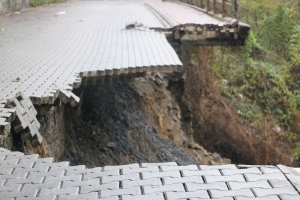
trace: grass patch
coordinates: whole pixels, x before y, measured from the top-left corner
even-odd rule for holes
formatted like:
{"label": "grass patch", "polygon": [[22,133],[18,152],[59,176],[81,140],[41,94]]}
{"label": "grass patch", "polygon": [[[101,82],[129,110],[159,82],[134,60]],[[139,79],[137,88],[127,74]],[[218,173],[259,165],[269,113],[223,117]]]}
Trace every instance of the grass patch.
{"label": "grass patch", "polygon": [[66,2],[66,0],[30,0],[29,2],[30,6],[35,7],[37,7],[43,5],[49,4],[62,3]]}

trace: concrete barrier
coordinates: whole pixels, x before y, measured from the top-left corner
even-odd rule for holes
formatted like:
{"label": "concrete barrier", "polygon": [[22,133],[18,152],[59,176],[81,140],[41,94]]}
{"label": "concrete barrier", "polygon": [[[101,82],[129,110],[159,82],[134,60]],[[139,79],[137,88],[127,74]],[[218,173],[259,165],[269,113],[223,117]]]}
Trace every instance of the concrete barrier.
{"label": "concrete barrier", "polygon": [[29,0],[0,0],[0,15],[4,14],[18,11],[27,7],[28,7],[29,4]]}

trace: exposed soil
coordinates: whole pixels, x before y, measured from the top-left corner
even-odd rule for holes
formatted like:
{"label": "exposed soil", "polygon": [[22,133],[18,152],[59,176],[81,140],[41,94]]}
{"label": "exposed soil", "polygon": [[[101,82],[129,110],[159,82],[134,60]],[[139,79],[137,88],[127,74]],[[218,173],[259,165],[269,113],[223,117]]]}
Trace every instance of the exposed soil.
{"label": "exposed soil", "polygon": [[[185,133],[188,128],[186,119],[182,120],[181,111],[171,92],[167,89],[168,83],[168,79],[159,74],[150,74],[144,78],[136,78],[130,82],[113,82],[84,88],[74,92],[81,93],[82,103],[80,113],[75,114],[73,109],[66,109],[66,129],[65,150],[60,160],[68,160],[73,164],[84,164],[90,167],[108,165],[118,165],[139,162],[176,162],[181,165],[194,164],[216,164],[229,163],[229,160],[224,160],[217,154],[208,153],[205,149],[191,140]],[[179,90],[179,94],[184,92]]]}

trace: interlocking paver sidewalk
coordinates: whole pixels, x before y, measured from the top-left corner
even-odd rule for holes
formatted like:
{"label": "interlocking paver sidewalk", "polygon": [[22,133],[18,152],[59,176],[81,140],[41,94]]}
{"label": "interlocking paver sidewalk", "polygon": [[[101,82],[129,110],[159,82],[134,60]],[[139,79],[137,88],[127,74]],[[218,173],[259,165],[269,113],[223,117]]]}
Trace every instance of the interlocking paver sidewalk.
{"label": "interlocking paver sidewalk", "polygon": [[[147,29],[147,27],[153,27],[162,28],[162,24],[142,3],[135,1],[123,3],[108,1],[89,2],[85,1],[68,3],[62,6],[46,7],[22,13],[20,16],[0,17],[0,26],[7,30],[0,33],[0,70],[2,75],[0,79],[0,102],[6,103],[6,99],[11,98],[19,91],[23,91],[26,96],[40,98],[45,97],[45,102],[40,101],[35,103],[47,103],[47,96],[54,96],[55,90],[72,90],[73,83],[79,80],[77,75],[96,76],[100,74],[127,73],[133,69],[140,68],[142,72],[153,66],[173,66],[182,65],[172,47],[168,43],[164,35]],[[125,29],[126,24],[134,22],[141,22],[145,28],[143,31],[134,29]],[[66,13],[55,17],[53,16],[61,11]]]}
{"label": "interlocking paver sidewalk", "polygon": [[[69,166],[67,162],[56,163],[46,162],[34,155],[29,157],[18,152],[12,152],[0,147],[0,155],[4,157],[0,161],[0,169],[10,169],[8,170],[0,170],[0,199],[54,199],[102,199],[151,200],[200,199],[247,200],[267,200],[279,200],[300,199],[299,191],[296,186],[299,185],[300,174],[295,169],[283,166],[252,166],[240,168],[234,165],[208,166],[179,166],[175,163],[148,163],[100,167],[89,169],[82,165],[78,166]],[[27,159],[26,164],[31,163],[30,165],[23,165],[21,171],[23,174],[13,172],[19,169],[18,165],[10,162],[13,156],[20,160]],[[184,176],[183,170],[192,172],[196,171],[201,172],[207,172],[192,176]],[[250,180],[246,178],[248,174],[259,176],[262,178]],[[275,176],[271,178],[272,173],[264,173],[269,171],[265,169],[273,169]],[[46,163],[49,165],[36,165],[39,163]],[[220,173],[207,173],[216,170]],[[34,181],[31,177],[39,177]],[[239,181],[240,177],[244,177],[243,181]],[[89,179],[83,179],[86,175]],[[123,174],[126,170],[127,174]]]}
{"label": "interlocking paver sidewalk", "polygon": [[[165,28],[159,18],[142,2],[133,0],[124,2],[112,1],[99,1],[69,2],[64,4],[48,6],[27,10],[18,15],[0,16],[0,31],[0,103],[0,135],[9,132],[11,122],[17,117],[21,123],[13,128],[18,132],[23,131],[28,127],[29,131],[21,134],[26,139],[32,139],[33,146],[41,143],[42,138],[38,130],[40,125],[35,117],[37,113],[32,105],[31,101],[35,104],[53,104],[57,97],[63,102],[75,106],[81,99],[72,93],[72,89],[80,86],[82,77],[96,77],[156,71],[175,70],[182,64],[174,50],[168,42],[165,35],[149,28]],[[128,29],[126,27],[128,23],[133,23],[139,26]],[[18,102],[18,92],[22,92],[23,102]],[[13,100],[12,104],[8,105],[8,99]]]}
{"label": "interlocking paver sidewalk", "polygon": [[[72,93],[73,88],[77,88],[82,84],[90,83],[94,84],[99,77],[126,74],[144,73],[150,71],[171,71],[176,70],[183,65],[174,50],[168,42],[164,34],[153,30],[169,29],[179,24],[196,24],[201,25],[206,24],[220,26],[228,24],[182,4],[152,0],[138,1],[130,0],[128,1],[74,1],[62,4],[29,9],[18,15],[0,16],[0,33],[0,109],[0,134],[8,134],[11,122],[17,117],[21,123],[14,127],[17,133],[22,132],[23,139],[31,139],[33,146],[40,144],[42,140],[39,130],[40,125],[36,119],[36,112],[32,104],[53,104],[57,97],[64,103],[69,103],[74,107],[81,99]],[[173,25],[166,25],[164,16],[171,20]],[[21,91],[24,101],[18,103],[18,95]],[[8,105],[8,99],[14,100],[14,105]],[[90,77],[83,82],[82,82],[82,77]],[[134,25],[130,29],[128,24]],[[29,131],[23,131],[28,127]]]}

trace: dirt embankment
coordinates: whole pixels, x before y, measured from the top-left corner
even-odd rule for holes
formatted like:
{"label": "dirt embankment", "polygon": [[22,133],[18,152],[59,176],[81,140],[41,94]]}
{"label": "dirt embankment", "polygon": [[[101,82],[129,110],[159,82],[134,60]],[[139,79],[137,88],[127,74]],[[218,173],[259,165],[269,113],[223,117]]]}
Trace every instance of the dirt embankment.
{"label": "dirt embankment", "polygon": [[192,111],[193,134],[195,139],[209,151],[217,151],[223,156],[231,158],[234,163],[242,164],[258,164],[256,165],[269,164],[275,165],[277,164],[294,165],[293,160],[283,152],[277,150],[276,147],[271,145],[270,141],[261,139],[252,134],[249,134],[250,126],[243,123],[242,119],[238,116],[236,109],[231,106],[231,102],[222,96],[222,92],[220,87],[217,83],[216,78],[210,69],[212,65],[211,48],[209,47],[198,47],[197,52],[197,61],[189,64],[186,74],[186,98]]}
{"label": "dirt embankment", "polygon": [[[163,162],[174,161],[182,165],[201,163],[202,164],[221,164],[229,161],[225,159],[225,161],[217,154],[208,153],[204,148],[194,142],[186,133],[190,122],[188,117],[182,117],[182,113],[174,95],[170,92],[172,84],[169,84],[169,79],[160,74],[149,74],[145,77],[136,78],[130,82],[116,82],[85,88],[75,92],[82,93],[82,102],[80,115],[75,115],[72,109],[67,109],[65,114],[68,131],[66,135],[65,151],[61,159],[64,160],[69,160],[74,164],[86,164],[91,167],[95,166],[124,164],[138,162]],[[178,91],[178,93],[183,93],[183,91]]]}
{"label": "dirt embankment", "polygon": [[139,162],[163,162],[174,161],[181,165],[196,164],[225,164],[231,161],[227,159],[222,159],[219,154],[207,152],[203,147],[193,141],[191,129],[191,112],[182,99],[184,92],[184,80],[181,73],[175,74],[165,74],[154,73],[125,82],[118,82],[114,81],[100,85],[84,87],[73,91],[82,98],[80,105],[75,108],[62,104],[57,100],[53,106],[36,106],[38,113],[37,117],[41,125],[40,131],[44,139],[43,144],[33,149],[28,141],[22,141],[20,137],[14,137],[14,150],[22,151],[28,154],[37,153],[44,157],[52,156],[57,161],[70,161],[72,165],[84,164],[90,167],[125,164]]}

